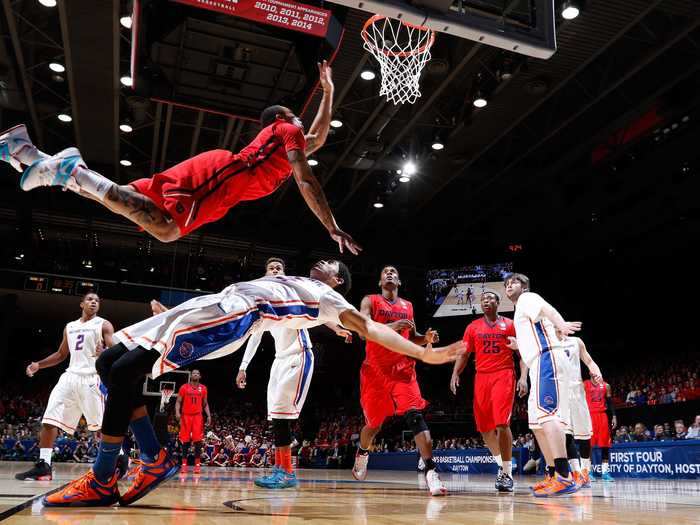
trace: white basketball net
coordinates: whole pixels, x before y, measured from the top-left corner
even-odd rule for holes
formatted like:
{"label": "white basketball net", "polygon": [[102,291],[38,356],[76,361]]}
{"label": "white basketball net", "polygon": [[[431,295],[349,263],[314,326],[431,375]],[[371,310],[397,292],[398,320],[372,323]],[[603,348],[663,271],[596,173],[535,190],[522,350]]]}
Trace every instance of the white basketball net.
{"label": "white basketball net", "polygon": [[163,412],[164,410],[171,398],[174,393],[174,389],[164,388],[161,391],[160,411]]}
{"label": "white basketball net", "polygon": [[418,26],[379,15],[375,15],[368,20],[363,28],[362,35],[364,42],[364,48],[373,55],[380,64],[381,74],[381,84],[380,95],[386,96],[388,100],[395,104],[414,103],[421,95],[419,82],[421,73],[425,65],[431,58],[430,50],[435,40],[435,32],[426,27]]}

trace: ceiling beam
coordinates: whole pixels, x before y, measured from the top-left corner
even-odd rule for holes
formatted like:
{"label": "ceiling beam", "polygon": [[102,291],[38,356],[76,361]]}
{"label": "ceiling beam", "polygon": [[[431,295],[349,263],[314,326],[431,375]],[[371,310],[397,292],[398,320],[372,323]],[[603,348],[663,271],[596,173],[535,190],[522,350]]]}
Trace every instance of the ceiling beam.
{"label": "ceiling beam", "polygon": [[170,133],[171,130],[173,107],[172,103],[167,105],[166,113],[165,126],[163,136],[163,143],[158,171],[163,171],[165,167],[166,157]]}
{"label": "ceiling beam", "polygon": [[193,134],[192,139],[190,150],[189,157],[193,157],[197,150],[202,126],[204,118],[204,111],[198,111],[197,118]]}
{"label": "ceiling beam", "polygon": [[156,108],[156,113],[154,118],[153,127],[154,127],[153,132],[152,147],[151,154],[150,171],[151,175],[156,173],[156,160],[158,149],[160,137],[160,133],[162,114],[163,103],[158,101]]}

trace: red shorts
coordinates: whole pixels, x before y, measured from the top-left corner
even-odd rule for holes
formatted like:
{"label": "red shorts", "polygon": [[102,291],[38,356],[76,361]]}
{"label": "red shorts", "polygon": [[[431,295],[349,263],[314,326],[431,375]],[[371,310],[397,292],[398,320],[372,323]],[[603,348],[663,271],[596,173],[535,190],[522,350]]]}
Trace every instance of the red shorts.
{"label": "red shorts", "polygon": [[202,441],[204,437],[204,422],[202,414],[195,414],[193,415],[182,415],[180,423],[180,429],[179,438],[182,443],[195,442]]}
{"label": "red shorts", "polygon": [[184,161],[150,178],[140,179],[129,183],[136,191],[150,198],[158,208],[168,214],[178,226],[183,236],[207,223],[216,221],[226,215],[229,209],[241,201],[257,197],[246,193],[253,178],[253,172],[240,157],[227,150],[211,150]]}
{"label": "red shorts", "polygon": [[477,372],[475,377],[473,406],[477,429],[481,433],[492,431],[499,426],[510,425],[515,393],[515,371],[510,368],[489,372]]}
{"label": "red shorts", "polygon": [[591,446],[595,446],[608,448],[611,447],[611,442],[610,429],[608,417],[605,412],[590,413],[592,424],[592,431]]}
{"label": "red shorts", "polygon": [[383,372],[371,365],[364,363],[361,368],[360,376],[361,402],[367,425],[372,428],[379,428],[386,418],[396,415],[401,415],[411,409],[422,410],[429,404],[422,398],[414,369],[410,371],[396,374]]}

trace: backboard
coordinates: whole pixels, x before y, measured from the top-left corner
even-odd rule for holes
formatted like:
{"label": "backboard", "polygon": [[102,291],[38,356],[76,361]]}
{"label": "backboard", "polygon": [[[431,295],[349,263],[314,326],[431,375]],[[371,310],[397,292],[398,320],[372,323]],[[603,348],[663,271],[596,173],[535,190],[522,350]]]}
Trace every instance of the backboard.
{"label": "backboard", "polygon": [[556,50],[555,15],[554,0],[385,0],[381,1],[339,0],[330,0],[334,3],[366,11],[370,14],[377,14],[453,35],[529,56],[546,59],[551,57]]}

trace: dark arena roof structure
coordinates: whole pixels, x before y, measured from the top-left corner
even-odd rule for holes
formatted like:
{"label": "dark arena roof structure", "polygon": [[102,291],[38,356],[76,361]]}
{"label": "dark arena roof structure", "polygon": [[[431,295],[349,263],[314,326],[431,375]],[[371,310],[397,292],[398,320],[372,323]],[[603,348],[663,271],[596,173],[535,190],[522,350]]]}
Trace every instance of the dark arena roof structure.
{"label": "dark arena roof structure", "polygon": [[[588,0],[576,20],[556,19],[557,51],[549,60],[535,58],[440,33],[421,81],[422,97],[413,105],[393,105],[378,96],[378,79],[364,80],[360,72],[377,66],[363,49],[360,31],[369,13],[334,3],[309,0],[305,3],[332,10],[329,33],[322,38],[165,0],[137,1],[141,15],[130,30],[119,23],[135,6],[126,2],[59,1],[54,9],[33,0],[3,0],[0,31],[0,128],[26,122],[39,148],[51,152],[76,144],[90,167],[123,184],[144,177],[210,148],[239,149],[258,132],[258,113],[269,104],[283,103],[299,112],[308,126],[319,104],[316,61],[332,59],[335,89],[334,115],[343,125],[333,129],[325,147],[314,156],[315,168],[342,227],[365,246],[365,255],[349,260],[358,275],[373,275],[379,263],[390,259],[419,274],[433,265],[512,260],[535,273],[579,265],[604,276],[614,258],[624,268],[636,267],[649,257],[679,257],[699,235],[697,193],[700,177],[700,4],[694,0]],[[0,208],[3,267],[61,274],[81,272],[95,277],[144,279],[189,288],[213,289],[273,254],[287,257],[300,270],[311,257],[333,255],[336,248],[303,203],[292,180],[266,199],[238,206],[223,219],[174,244],[161,244],[93,203],[58,191],[20,192],[14,170],[0,165]],[[465,4],[499,19],[507,2],[476,0]],[[397,171],[409,160],[418,168],[410,183],[400,183]],[[514,18],[527,13],[528,1],[515,1],[507,10]],[[478,109],[472,103],[478,90],[489,103]]]}

